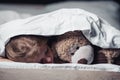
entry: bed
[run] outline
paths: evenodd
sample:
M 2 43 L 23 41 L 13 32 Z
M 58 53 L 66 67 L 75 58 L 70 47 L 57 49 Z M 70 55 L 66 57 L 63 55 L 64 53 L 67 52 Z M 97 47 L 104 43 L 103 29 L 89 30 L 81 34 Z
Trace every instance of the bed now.
M 117 60 L 116 64 L 111 64 L 101 63 L 97 64 L 99 61 L 104 62 L 106 62 L 103 55 L 99 55 L 98 57 L 102 56 L 102 58 L 97 58 L 92 65 L 76 64 L 67 64 L 69 63 L 63 64 L 46 64 L 28 63 L 9 62 L 0 62 L 0 80 L 119 80 L 120 78 L 120 56 Z M 116 29 L 120 30 L 120 23 L 119 9 L 120 11 L 119 5 L 118 3 L 111 1 L 90 1 L 92 2 L 86 1 L 63 1 L 65 2 L 60 2 L 49 4 L 16 4 L 0 3 L 0 24 L 3 24 L 12 20 L 18 19 L 25 18 L 36 15 L 46 13 L 62 8 L 81 8 L 88 11 L 93 13 L 103 18 L 113 26 L 115 26 Z M 101 61 L 102 60 L 104 61 Z

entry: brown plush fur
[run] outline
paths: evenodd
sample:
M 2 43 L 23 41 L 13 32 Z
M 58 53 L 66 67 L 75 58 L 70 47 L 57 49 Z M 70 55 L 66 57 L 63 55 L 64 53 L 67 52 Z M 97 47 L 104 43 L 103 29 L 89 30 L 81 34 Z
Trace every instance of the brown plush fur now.
M 72 31 L 74 32 L 70 31 L 72 32 L 68 32 L 62 35 L 58 36 L 56 43 L 54 43 L 55 48 L 56 52 L 60 58 L 61 59 L 66 61 L 71 62 L 71 55 L 73 55 L 78 48 L 79 50 L 79 47 L 90 44 L 88 40 L 84 37 L 81 31 Z
M 120 49 L 102 49 L 98 51 L 99 55 L 100 53 L 104 54 L 107 59 L 107 61 L 109 64 L 114 63 L 114 59 L 118 57 L 119 55 L 120 57 Z

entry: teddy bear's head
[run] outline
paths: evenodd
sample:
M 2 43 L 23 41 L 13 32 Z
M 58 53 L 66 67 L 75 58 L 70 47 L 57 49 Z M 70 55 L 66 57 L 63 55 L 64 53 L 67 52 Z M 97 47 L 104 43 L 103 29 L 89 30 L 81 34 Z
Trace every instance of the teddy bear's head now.
M 54 44 L 56 52 L 60 58 L 61 59 L 66 61 L 71 62 L 71 56 L 75 54 L 73 53 L 75 53 L 78 48 L 79 50 L 79 47 L 90 44 L 89 42 L 84 36 L 81 31 L 69 31 L 71 32 L 67 32 L 57 37 L 57 40 L 55 44 Z

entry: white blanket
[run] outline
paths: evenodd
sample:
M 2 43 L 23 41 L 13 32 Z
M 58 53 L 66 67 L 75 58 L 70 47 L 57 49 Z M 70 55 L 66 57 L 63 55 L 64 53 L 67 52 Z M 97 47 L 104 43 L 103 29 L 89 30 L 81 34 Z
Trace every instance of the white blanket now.
M 56 69 L 57 71 L 57 69 L 66 70 L 79 70 L 94 71 L 109 71 L 116 72 L 120 72 L 120 66 L 112 64 L 96 64 L 92 65 L 80 64 L 72 64 L 74 63 L 70 64 L 69 63 L 65 64 L 46 64 L 32 63 L 27 63 L 13 62 L 0 62 L 0 68 L 3 69 L 3 68 L 10 69 L 12 68 L 15 69 L 13 68 L 18 69 L 54 69 L 52 70 Z
M 31 17 L 24 19 L 19 19 L 0 25 L 0 55 L 3 56 L 4 56 L 4 51 L 5 45 L 11 37 L 18 35 L 23 35 L 21 34 L 28 35 L 30 34 L 35 35 L 42 35 L 46 36 L 53 35 L 59 35 L 64 33 L 68 31 L 81 30 L 82 30 L 87 39 L 93 44 L 104 48 L 120 48 L 120 31 L 115 28 L 107 23 L 107 22 L 96 15 L 89 12 L 85 11 L 81 9 L 77 9 L 76 8 L 72 9 L 62 9 L 48 13 Z

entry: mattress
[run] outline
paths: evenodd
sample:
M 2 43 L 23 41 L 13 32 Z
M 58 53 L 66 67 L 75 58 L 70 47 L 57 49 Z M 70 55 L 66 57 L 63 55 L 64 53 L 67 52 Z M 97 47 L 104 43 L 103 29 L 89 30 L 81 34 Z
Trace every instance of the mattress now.
M 0 62 L 0 80 L 119 80 L 120 78 L 120 67 L 119 65 L 111 64 L 103 64 L 105 63 L 97 64 L 95 63 L 91 65 L 77 64 L 47 64 L 29 63 L 10 62 Z M 48 12 L 62 8 L 81 8 L 96 14 L 97 15 L 103 18 L 109 22 L 112 25 L 116 27 L 116 29 L 120 30 L 119 16 L 118 13 L 119 6 L 117 3 L 110 1 L 105 1 L 107 2 L 102 1 L 98 2 L 95 1 L 91 2 L 79 2 L 71 1 L 69 2 L 57 3 L 46 5 L 30 5 L 26 4 L 22 5 L 14 4 L 0 4 L 0 13 L 3 11 L 7 11 L 11 13 L 11 14 L 15 13 L 19 13 L 19 15 L 17 15 L 14 17 L 10 17 L 8 13 L 6 14 L 2 14 L 0 17 L 0 24 L 6 23 L 6 22 L 20 18 L 22 15 L 22 18 L 24 18 L 39 14 L 47 13 Z M 3 15 L 6 15 L 7 20 L 5 19 L 4 19 Z M 118 58 L 118 62 L 120 61 Z
M 60 79 L 65 80 L 119 80 L 120 78 L 120 66 L 108 64 L 100 64 L 92 65 L 76 64 L 45 64 L 31 63 L 27 63 L 5 62 L 1 62 L 0 65 L 0 76 L 1 80 L 17 80 L 15 79 L 19 80 L 23 79 L 21 80 L 62 80 Z
M 1 74 L 0 76 L 1 80 L 118 80 L 120 79 L 119 75 L 120 77 L 120 73 L 116 72 L 99 71 L 86 71 L 70 70 L 58 70 L 54 69 L 50 70 L 46 69 L 39 70 L 41 69 L 0 69 Z

